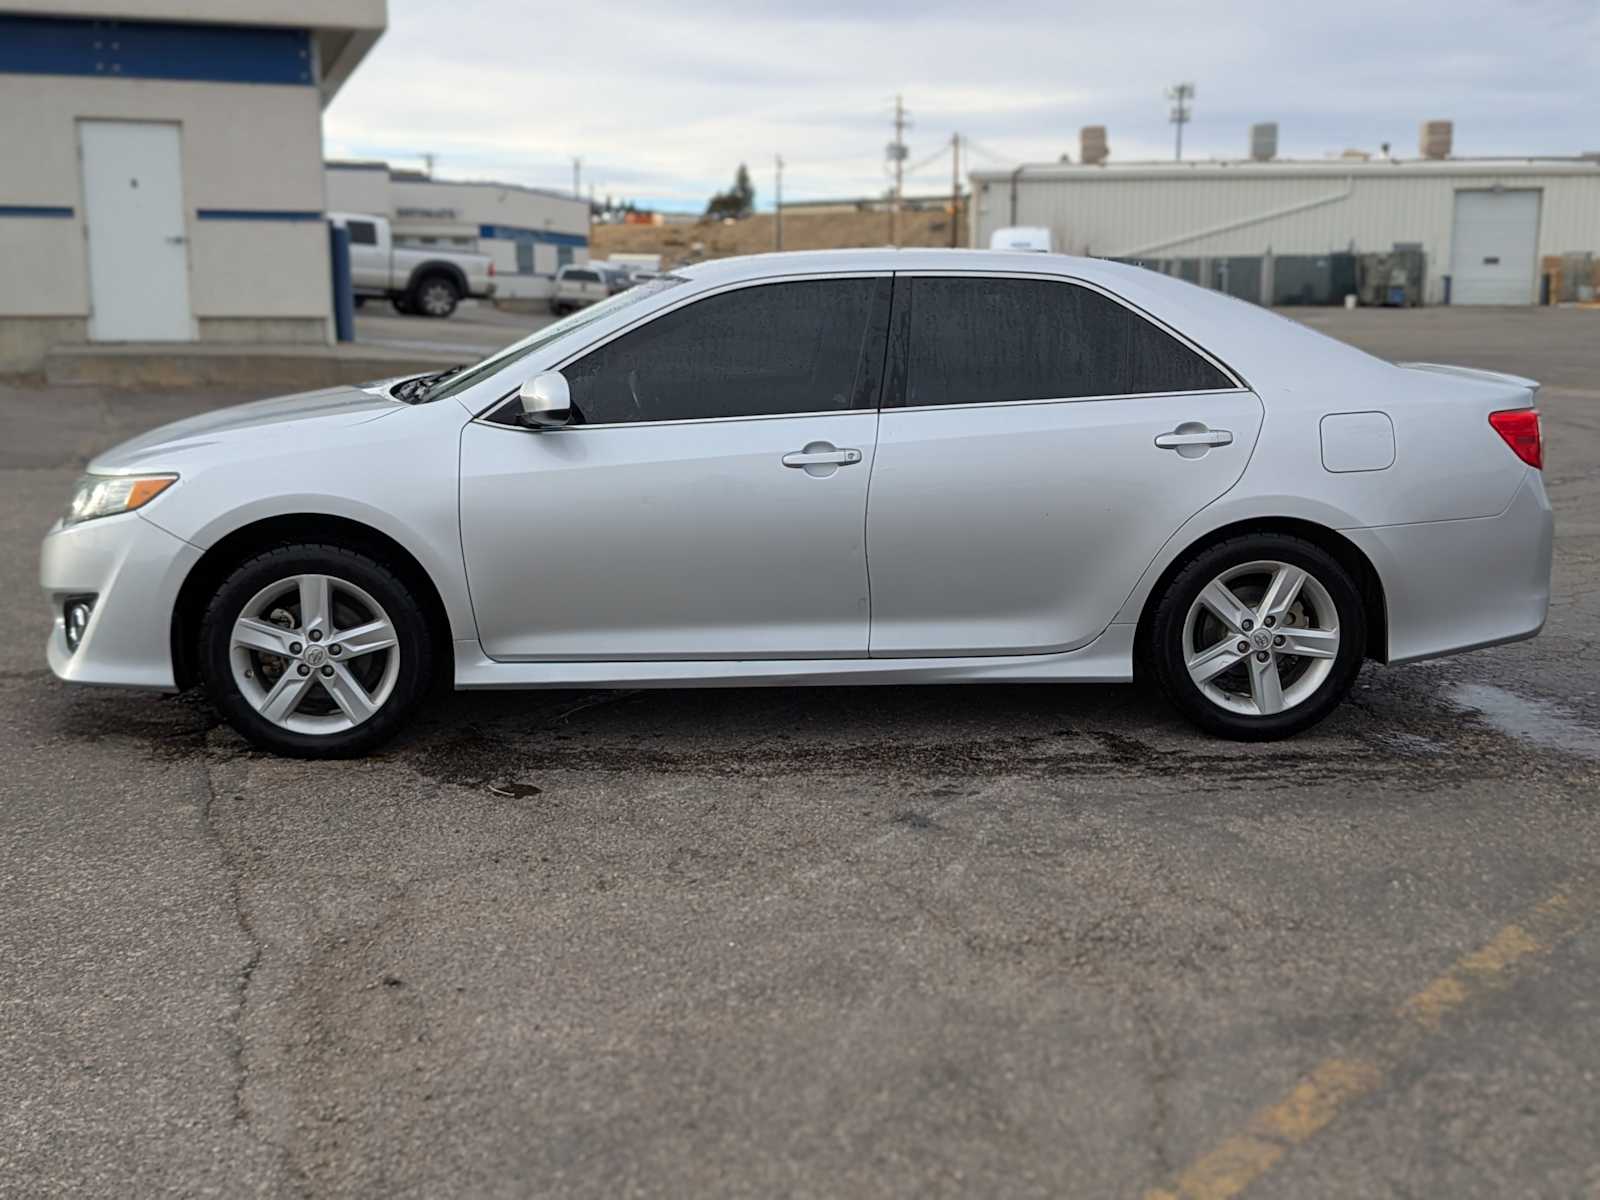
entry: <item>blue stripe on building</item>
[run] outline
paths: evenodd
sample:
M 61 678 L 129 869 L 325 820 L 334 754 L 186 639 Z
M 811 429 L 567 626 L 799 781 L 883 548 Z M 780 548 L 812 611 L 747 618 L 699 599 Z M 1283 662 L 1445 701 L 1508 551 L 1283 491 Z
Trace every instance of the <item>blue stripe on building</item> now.
M 314 210 L 259 210 L 237 209 L 196 209 L 196 217 L 202 220 L 251 221 L 305 222 L 322 220 L 325 216 L 322 212 Z
M 7 205 L 0 205 L 0 217 L 70 218 L 74 216 L 74 208 L 64 206 Z
M 314 65 L 308 29 L 0 15 L 0 73 L 161 79 L 258 84 L 313 84 Z
M 520 241 L 528 241 L 561 246 L 584 247 L 589 244 L 587 236 L 583 235 L 511 226 L 483 224 L 479 228 L 480 238 Z

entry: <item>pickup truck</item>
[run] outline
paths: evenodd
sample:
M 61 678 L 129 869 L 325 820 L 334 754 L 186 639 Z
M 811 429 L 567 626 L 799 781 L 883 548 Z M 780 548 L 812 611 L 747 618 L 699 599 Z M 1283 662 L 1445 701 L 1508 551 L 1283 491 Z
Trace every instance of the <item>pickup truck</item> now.
M 488 297 L 495 291 L 493 261 L 483 254 L 430 247 L 394 246 L 390 222 L 383 216 L 353 213 L 328 213 L 330 224 L 349 230 L 353 289 L 357 305 L 367 298 L 387 298 L 400 313 L 442 318 L 450 316 L 463 296 Z

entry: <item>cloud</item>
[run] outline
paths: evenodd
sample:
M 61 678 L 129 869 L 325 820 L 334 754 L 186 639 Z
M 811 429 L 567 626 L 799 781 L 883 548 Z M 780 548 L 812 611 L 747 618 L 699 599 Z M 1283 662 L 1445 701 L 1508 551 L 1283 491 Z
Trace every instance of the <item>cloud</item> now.
M 1351 146 L 1413 153 L 1422 119 L 1454 118 L 1457 154 L 1569 154 L 1600 147 L 1584 89 L 1600 56 L 1600 7 L 1591 0 L 1350 0 L 1335 6 L 1280 0 L 1128 0 L 1111 6 L 1036 0 L 807 1 L 689 0 L 677 5 L 589 0 L 533 5 L 507 0 L 391 0 L 390 28 L 324 117 L 329 155 L 415 162 L 422 151 L 438 155 L 438 174 L 570 188 L 572 156 L 597 192 L 696 210 L 747 161 L 765 201 L 775 152 L 786 159 L 785 194 L 794 198 L 879 193 L 888 184 L 884 161 L 894 94 L 901 92 L 911 113 L 910 160 L 933 159 L 907 182 L 909 192 L 947 188 L 949 160 L 938 155 L 953 130 L 974 139 L 975 162 L 1052 161 L 1075 150 L 1080 125 L 1106 124 L 1115 160 L 1168 157 L 1172 141 L 1163 89 L 1180 78 L 1195 80 L 1199 91 L 1185 136 L 1186 157 L 1241 156 L 1251 121 L 1278 120 L 1283 155 L 1313 158 Z

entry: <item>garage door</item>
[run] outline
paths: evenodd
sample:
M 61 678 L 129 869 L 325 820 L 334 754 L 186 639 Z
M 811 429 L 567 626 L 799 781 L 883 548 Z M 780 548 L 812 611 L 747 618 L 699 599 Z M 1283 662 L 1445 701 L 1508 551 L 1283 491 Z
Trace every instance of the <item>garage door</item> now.
M 1537 238 L 1541 192 L 1537 190 L 1508 191 L 1458 191 L 1455 195 L 1451 303 L 1466 305 L 1523 305 L 1535 302 Z

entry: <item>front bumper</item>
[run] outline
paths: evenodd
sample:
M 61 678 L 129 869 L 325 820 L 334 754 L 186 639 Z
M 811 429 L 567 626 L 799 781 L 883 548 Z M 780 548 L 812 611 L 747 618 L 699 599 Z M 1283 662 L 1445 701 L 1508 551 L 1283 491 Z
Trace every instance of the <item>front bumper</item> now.
M 1539 473 L 1530 469 L 1505 512 L 1493 517 L 1377 527 L 1342 531 L 1367 555 L 1381 577 L 1387 609 L 1389 663 L 1403 663 L 1532 637 L 1542 629 L 1549 608 L 1553 546 L 1553 515 Z
M 139 513 L 128 513 L 69 526 L 56 525 L 45 538 L 41 548 L 40 581 L 54 619 L 45 645 L 48 664 L 58 678 L 71 682 L 176 690 L 170 643 L 171 617 L 182 582 L 201 556 L 201 550 L 153 525 Z M 69 597 L 95 596 L 94 610 L 76 651 L 67 649 L 63 606 Z

